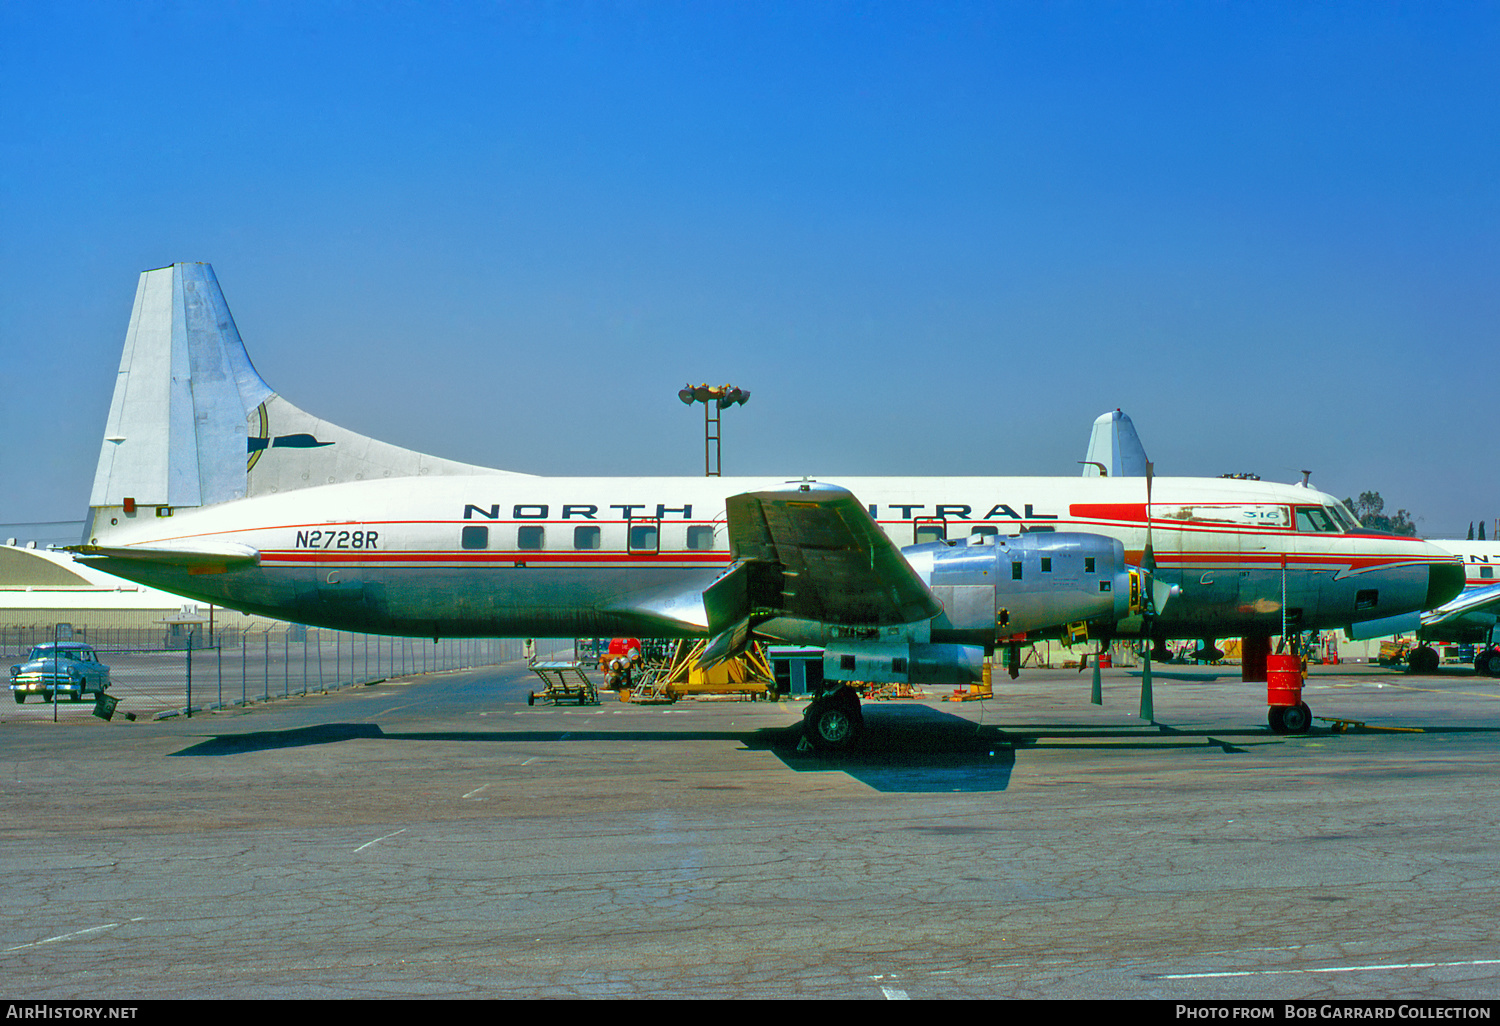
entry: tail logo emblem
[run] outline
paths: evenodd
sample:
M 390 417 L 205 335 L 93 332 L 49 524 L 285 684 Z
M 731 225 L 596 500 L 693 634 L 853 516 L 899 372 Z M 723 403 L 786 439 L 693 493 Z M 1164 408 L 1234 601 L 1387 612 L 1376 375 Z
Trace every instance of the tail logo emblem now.
M 247 437 L 247 450 L 248 454 L 247 473 L 254 467 L 267 448 L 292 448 L 301 449 L 325 447 L 336 443 L 319 441 L 313 434 L 299 433 L 270 437 L 266 407 L 263 402 L 257 408 L 255 415 L 258 422 L 258 433 Z

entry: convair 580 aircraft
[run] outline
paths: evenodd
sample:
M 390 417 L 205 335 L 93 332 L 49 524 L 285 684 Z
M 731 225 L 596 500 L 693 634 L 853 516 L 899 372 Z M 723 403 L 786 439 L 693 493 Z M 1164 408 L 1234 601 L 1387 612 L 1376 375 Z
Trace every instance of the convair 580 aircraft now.
M 1329 628 L 1439 606 L 1460 591 L 1464 572 L 1452 556 L 1423 542 L 1367 533 L 1334 498 L 1308 488 L 1239 480 L 1118 477 L 757 479 L 753 478 L 540 478 L 456 463 L 381 443 L 321 421 L 278 396 L 254 371 L 209 265 L 179 264 L 141 274 L 98 467 L 81 557 L 118 576 L 223 606 L 325 627 L 409 636 L 589 636 L 708 637 L 710 662 L 757 638 L 823 646 L 828 679 L 960 682 L 978 678 L 985 655 L 1019 638 L 1084 623 L 1092 635 L 1207 638 Z M 859 725 L 858 704 L 847 687 L 814 701 L 814 734 L 829 743 L 844 739 Z

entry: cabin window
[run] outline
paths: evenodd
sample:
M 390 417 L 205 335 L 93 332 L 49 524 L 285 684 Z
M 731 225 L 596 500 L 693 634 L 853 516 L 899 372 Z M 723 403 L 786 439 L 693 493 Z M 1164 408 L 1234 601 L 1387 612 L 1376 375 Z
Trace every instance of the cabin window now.
M 1011 565 L 1012 575 L 1012 580 L 1019 580 L 1023 579 L 1023 563 L 1019 561 L 1013 561 Z
M 1091 574 L 1096 572 L 1095 567 L 1095 557 L 1084 557 L 1084 572 Z
M 1052 571 L 1052 561 L 1050 557 L 1042 557 L 1040 561 L 1041 563 L 1041 572 L 1047 573 Z
M 712 550 L 714 546 L 714 530 L 712 526 L 706 525 L 694 525 L 687 528 L 687 546 L 688 550 L 701 551 Z
M 518 548 L 522 550 L 539 550 L 543 548 L 544 542 L 544 528 L 537 526 L 523 526 L 518 528 L 517 541 Z
M 653 522 L 648 524 L 632 524 L 629 529 L 628 544 L 630 552 L 658 552 L 658 525 Z
M 1494 575 L 1493 567 L 1489 566 L 1481 566 L 1479 569 L 1479 577 L 1483 579 L 1493 579 Z
M 488 526 L 464 526 L 461 532 L 461 545 L 463 549 L 486 549 L 488 545 Z
M 600 539 L 601 535 L 600 528 L 596 526 L 580 526 L 574 528 L 574 550 L 596 550 L 600 548 Z
M 971 528 L 970 536 L 998 537 L 999 533 L 999 529 L 992 525 L 979 525 Z
M 1112 591 L 1112 582 L 1106 579 L 1099 580 L 1099 591 L 1102 593 L 1106 593 Z

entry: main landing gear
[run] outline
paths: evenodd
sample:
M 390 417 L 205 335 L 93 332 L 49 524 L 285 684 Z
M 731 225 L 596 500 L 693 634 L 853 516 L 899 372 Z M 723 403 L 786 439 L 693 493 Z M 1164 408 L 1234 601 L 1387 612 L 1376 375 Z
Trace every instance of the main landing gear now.
M 1433 674 L 1438 668 L 1440 660 L 1437 650 L 1428 645 L 1422 644 L 1410 652 L 1407 659 L 1407 672 L 1415 674 Z
M 804 737 L 815 749 L 825 752 L 845 751 L 854 744 L 863 729 L 863 720 L 859 698 L 854 689 L 840 685 L 815 697 L 804 714 Z
M 1475 657 L 1474 663 L 1477 674 L 1500 678 L 1500 644 L 1493 644 L 1481 648 Z

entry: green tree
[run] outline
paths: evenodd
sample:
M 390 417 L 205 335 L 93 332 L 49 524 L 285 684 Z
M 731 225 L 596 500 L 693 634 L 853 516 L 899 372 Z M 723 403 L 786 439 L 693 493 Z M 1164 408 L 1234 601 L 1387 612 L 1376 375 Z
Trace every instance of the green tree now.
M 1385 503 L 1379 492 L 1367 491 L 1360 494 L 1358 500 L 1344 499 L 1344 504 L 1352 510 L 1364 526 L 1372 530 L 1385 532 L 1397 535 L 1413 537 L 1417 534 L 1415 518 L 1408 510 L 1400 509 L 1390 516 L 1384 514 Z

